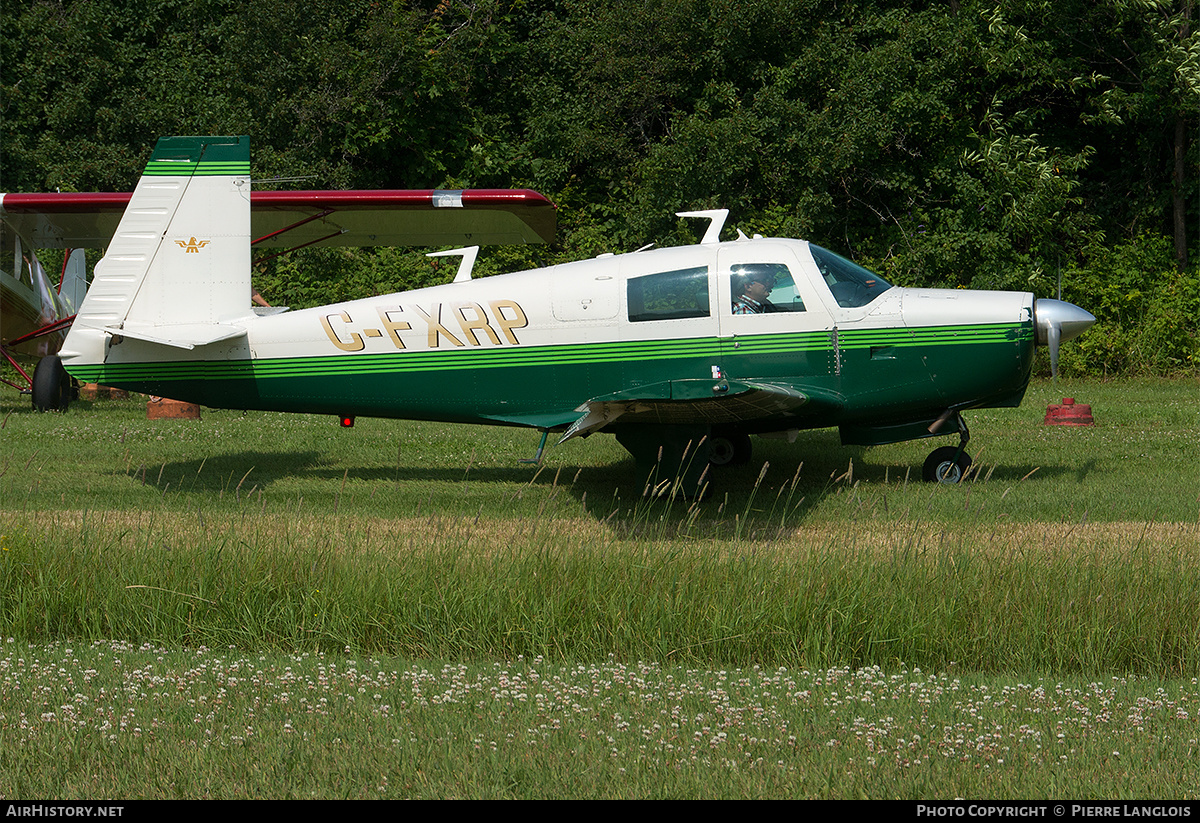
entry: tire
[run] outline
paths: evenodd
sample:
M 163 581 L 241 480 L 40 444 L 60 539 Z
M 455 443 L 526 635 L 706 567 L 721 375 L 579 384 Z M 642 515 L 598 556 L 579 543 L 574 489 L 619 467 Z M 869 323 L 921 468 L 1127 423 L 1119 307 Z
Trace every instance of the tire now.
M 32 383 L 32 404 L 35 411 L 67 411 L 71 397 L 71 381 L 57 354 L 41 358 L 36 367 Z
M 946 446 L 934 450 L 924 463 L 923 472 L 924 480 L 928 482 L 937 482 L 945 484 L 957 484 L 963 479 L 972 462 L 970 456 L 956 447 Z
M 715 435 L 711 438 L 711 452 L 709 460 L 710 465 L 721 467 L 726 466 L 741 465 L 749 462 L 752 452 L 752 446 L 749 435 L 741 434 Z

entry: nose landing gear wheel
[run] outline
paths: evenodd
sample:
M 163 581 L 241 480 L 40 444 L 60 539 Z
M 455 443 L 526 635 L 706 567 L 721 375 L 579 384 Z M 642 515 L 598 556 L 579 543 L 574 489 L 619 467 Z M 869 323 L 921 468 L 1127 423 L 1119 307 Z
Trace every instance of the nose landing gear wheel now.
M 923 479 L 928 482 L 937 482 L 945 484 L 955 484 L 960 482 L 965 475 L 971 464 L 971 457 L 957 447 L 946 446 L 935 449 L 925 461 L 923 469 Z

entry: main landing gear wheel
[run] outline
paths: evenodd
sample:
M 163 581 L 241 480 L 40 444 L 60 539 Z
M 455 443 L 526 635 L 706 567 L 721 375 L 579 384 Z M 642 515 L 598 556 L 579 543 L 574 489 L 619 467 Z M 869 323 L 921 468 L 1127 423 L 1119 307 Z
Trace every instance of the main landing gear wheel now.
M 720 466 L 741 465 L 749 462 L 752 451 L 750 436 L 745 434 L 737 434 L 733 435 L 716 435 L 711 438 L 711 451 L 709 463 L 714 466 Z
M 972 462 L 971 457 L 959 447 L 946 446 L 935 449 L 925 461 L 923 469 L 923 477 L 925 481 L 947 484 L 955 484 L 961 482 Z
M 42 358 L 37 364 L 32 383 L 32 402 L 34 410 L 41 412 L 48 411 L 67 411 L 72 393 L 71 380 L 57 355 L 51 355 Z
M 711 432 L 708 427 L 699 425 L 671 425 L 646 423 L 616 426 L 613 432 L 618 442 L 635 458 L 644 496 L 657 497 L 666 495 L 692 499 L 703 499 L 709 492 L 711 445 Z

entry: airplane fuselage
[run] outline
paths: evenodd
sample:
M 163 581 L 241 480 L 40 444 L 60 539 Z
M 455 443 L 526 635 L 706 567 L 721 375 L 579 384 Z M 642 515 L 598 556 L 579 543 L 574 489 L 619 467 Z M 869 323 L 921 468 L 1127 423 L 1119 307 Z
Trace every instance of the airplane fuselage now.
M 947 409 L 1018 405 L 1028 382 L 1036 339 L 1033 294 L 891 288 L 880 280 L 858 296 L 846 295 L 824 262 L 841 259 L 803 241 L 756 238 L 612 256 L 268 316 L 237 318 L 245 336 L 181 351 L 131 337 L 94 335 L 91 342 L 106 351 L 70 369 L 82 379 L 216 407 L 435 420 L 562 429 L 580 418 L 582 403 L 599 398 L 632 404 L 626 422 L 649 413 L 666 422 L 705 423 L 745 434 L 840 425 L 849 442 L 887 442 L 887 427 L 929 422 Z M 797 392 L 804 400 L 770 413 L 729 416 L 727 402 L 746 382 Z M 773 312 L 741 314 L 734 311 L 739 272 L 765 270 L 774 277 Z
M 20 343 L 12 346 L 13 353 L 30 357 L 42 357 L 57 351 L 65 336 L 65 331 L 34 337 L 29 335 L 63 317 L 65 309 L 31 245 L 10 230 L 7 225 L 0 225 L 0 344 L 8 348 L 11 341 L 26 339 Z

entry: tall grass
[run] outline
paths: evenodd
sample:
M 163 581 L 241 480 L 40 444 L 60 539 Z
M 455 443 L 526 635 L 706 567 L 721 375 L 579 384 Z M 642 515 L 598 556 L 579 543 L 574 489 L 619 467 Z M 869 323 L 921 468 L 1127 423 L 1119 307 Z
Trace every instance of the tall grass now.
M 243 520 L 215 520 L 200 513 L 64 513 L 38 525 L 1 513 L 0 622 L 6 634 L 27 639 L 116 638 L 169 645 L 340 651 L 470 660 L 542 656 L 552 659 L 654 660 L 699 665 L 916 665 L 935 670 L 953 663 L 975 671 L 1121 672 L 1172 676 L 1200 674 L 1200 533 L 1194 524 L 995 529 L 982 537 L 919 521 L 899 529 L 852 523 L 779 535 L 770 540 L 630 539 L 593 521 L 493 520 L 435 515 L 404 521 L 338 516 L 303 518 L 257 510 Z

